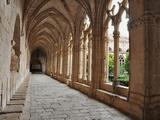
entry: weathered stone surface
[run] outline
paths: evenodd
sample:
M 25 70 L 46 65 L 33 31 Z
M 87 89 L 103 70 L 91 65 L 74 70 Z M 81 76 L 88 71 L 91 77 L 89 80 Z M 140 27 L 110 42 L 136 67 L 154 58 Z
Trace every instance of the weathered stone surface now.
M 25 46 L 25 34 L 23 38 L 20 36 L 22 25 L 22 21 L 21 17 L 23 16 L 22 10 L 23 12 L 23 1 L 25 0 L 17 0 L 13 1 L 8 4 L 7 3 L 6 4 L 7 0 L 1 0 L 0 3 L 0 110 L 4 108 L 7 104 L 9 101 L 11 97 L 19 87 L 22 82 L 24 81 L 28 74 L 28 70 L 26 69 L 27 55 L 27 46 Z M 12 44 L 14 40 L 15 42 L 16 43 Z M 14 53 L 17 55 L 13 56 L 13 54 Z M 14 49 L 14 50 L 11 49 L 15 48 Z
M 22 85 L 18 88 L 18 91 L 14 94 L 10 100 L 10 101 L 7 105 L 0 113 L 0 118 L 3 120 L 19 120 L 20 117 L 23 110 L 24 104 L 25 101 L 20 99 L 25 99 L 26 93 L 26 92 L 21 93 L 22 89 L 23 91 L 27 91 L 28 85 L 28 80 L 25 80 Z M 21 94 L 21 95 L 19 94 L 20 92 Z
M 20 113 L 9 113 L 11 114 L 6 114 L 0 115 L 0 120 L 20 120 Z
M 47 120 L 45 119 L 52 120 L 131 120 L 131 119 L 120 112 L 104 104 L 92 99 L 81 93 L 73 89 L 71 89 L 64 84 L 58 82 L 51 78 L 44 75 L 32 75 L 31 81 L 29 89 L 27 96 L 27 98 L 22 117 L 22 120 Z
M 7 104 L 10 105 L 24 105 L 24 102 L 26 101 L 22 100 L 12 100 Z

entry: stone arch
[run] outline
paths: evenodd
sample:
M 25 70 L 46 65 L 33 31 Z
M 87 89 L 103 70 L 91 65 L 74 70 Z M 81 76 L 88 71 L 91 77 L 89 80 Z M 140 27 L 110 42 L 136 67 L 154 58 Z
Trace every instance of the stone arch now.
M 20 46 L 20 19 L 19 14 L 16 18 L 16 20 L 14 28 L 13 40 L 11 42 L 12 47 L 11 58 L 11 62 L 10 69 L 11 71 L 15 71 L 19 72 L 20 64 L 20 53 L 21 55 Z

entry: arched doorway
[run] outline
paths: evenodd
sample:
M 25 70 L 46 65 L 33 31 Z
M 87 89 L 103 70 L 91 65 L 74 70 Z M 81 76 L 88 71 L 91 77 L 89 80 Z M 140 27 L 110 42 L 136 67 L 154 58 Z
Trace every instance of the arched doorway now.
M 46 53 L 40 48 L 36 49 L 36 50 L 32 52 L 31 56 L 30 67 L 30 72 L 35 73 L 45 73 L 46 71 Z

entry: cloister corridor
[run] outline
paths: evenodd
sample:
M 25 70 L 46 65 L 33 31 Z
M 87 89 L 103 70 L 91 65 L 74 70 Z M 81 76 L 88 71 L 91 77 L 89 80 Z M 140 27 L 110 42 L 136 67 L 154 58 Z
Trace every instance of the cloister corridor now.
M 70 88 L 66 85 L 55 80 L 45 75 L 37 74 L 33 74 L 31 77 L 31 82 L 30 80 L 28 92 L 26 100 L 26 104 L 24 107 L 24 111 L 23 111 L 21 120 L 132 120 L 117 110 L 102 103 L 90 98 L 83 94 L 75 90 Z
M 0 0 L 0 120 L 132 120 L 160 120 L 160 7 L 160 0 Z

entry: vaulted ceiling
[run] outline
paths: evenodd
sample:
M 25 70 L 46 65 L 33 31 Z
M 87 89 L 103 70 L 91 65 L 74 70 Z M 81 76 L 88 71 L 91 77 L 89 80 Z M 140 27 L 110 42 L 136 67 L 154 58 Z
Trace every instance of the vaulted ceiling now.
M 42 47 L 43 49 L 47 49 L 43 47 L 47 45 L 47 48 L 58 47 L 58 45 L 62 43 L 65 39 L 66 35 L 73 32 L 77 20 L 81 20 L 80 18 L 85 16 L 87 14 L 92 21 L 93 13 L 95 12 L 94 9 L 96 7 L 96 3 L 98 2 L 102 2 L 104 0 L 25 0 L 23 21 L 25 26 L 27 37 L 29 41 L 30 50 L 31 49 L 38 47 Z

